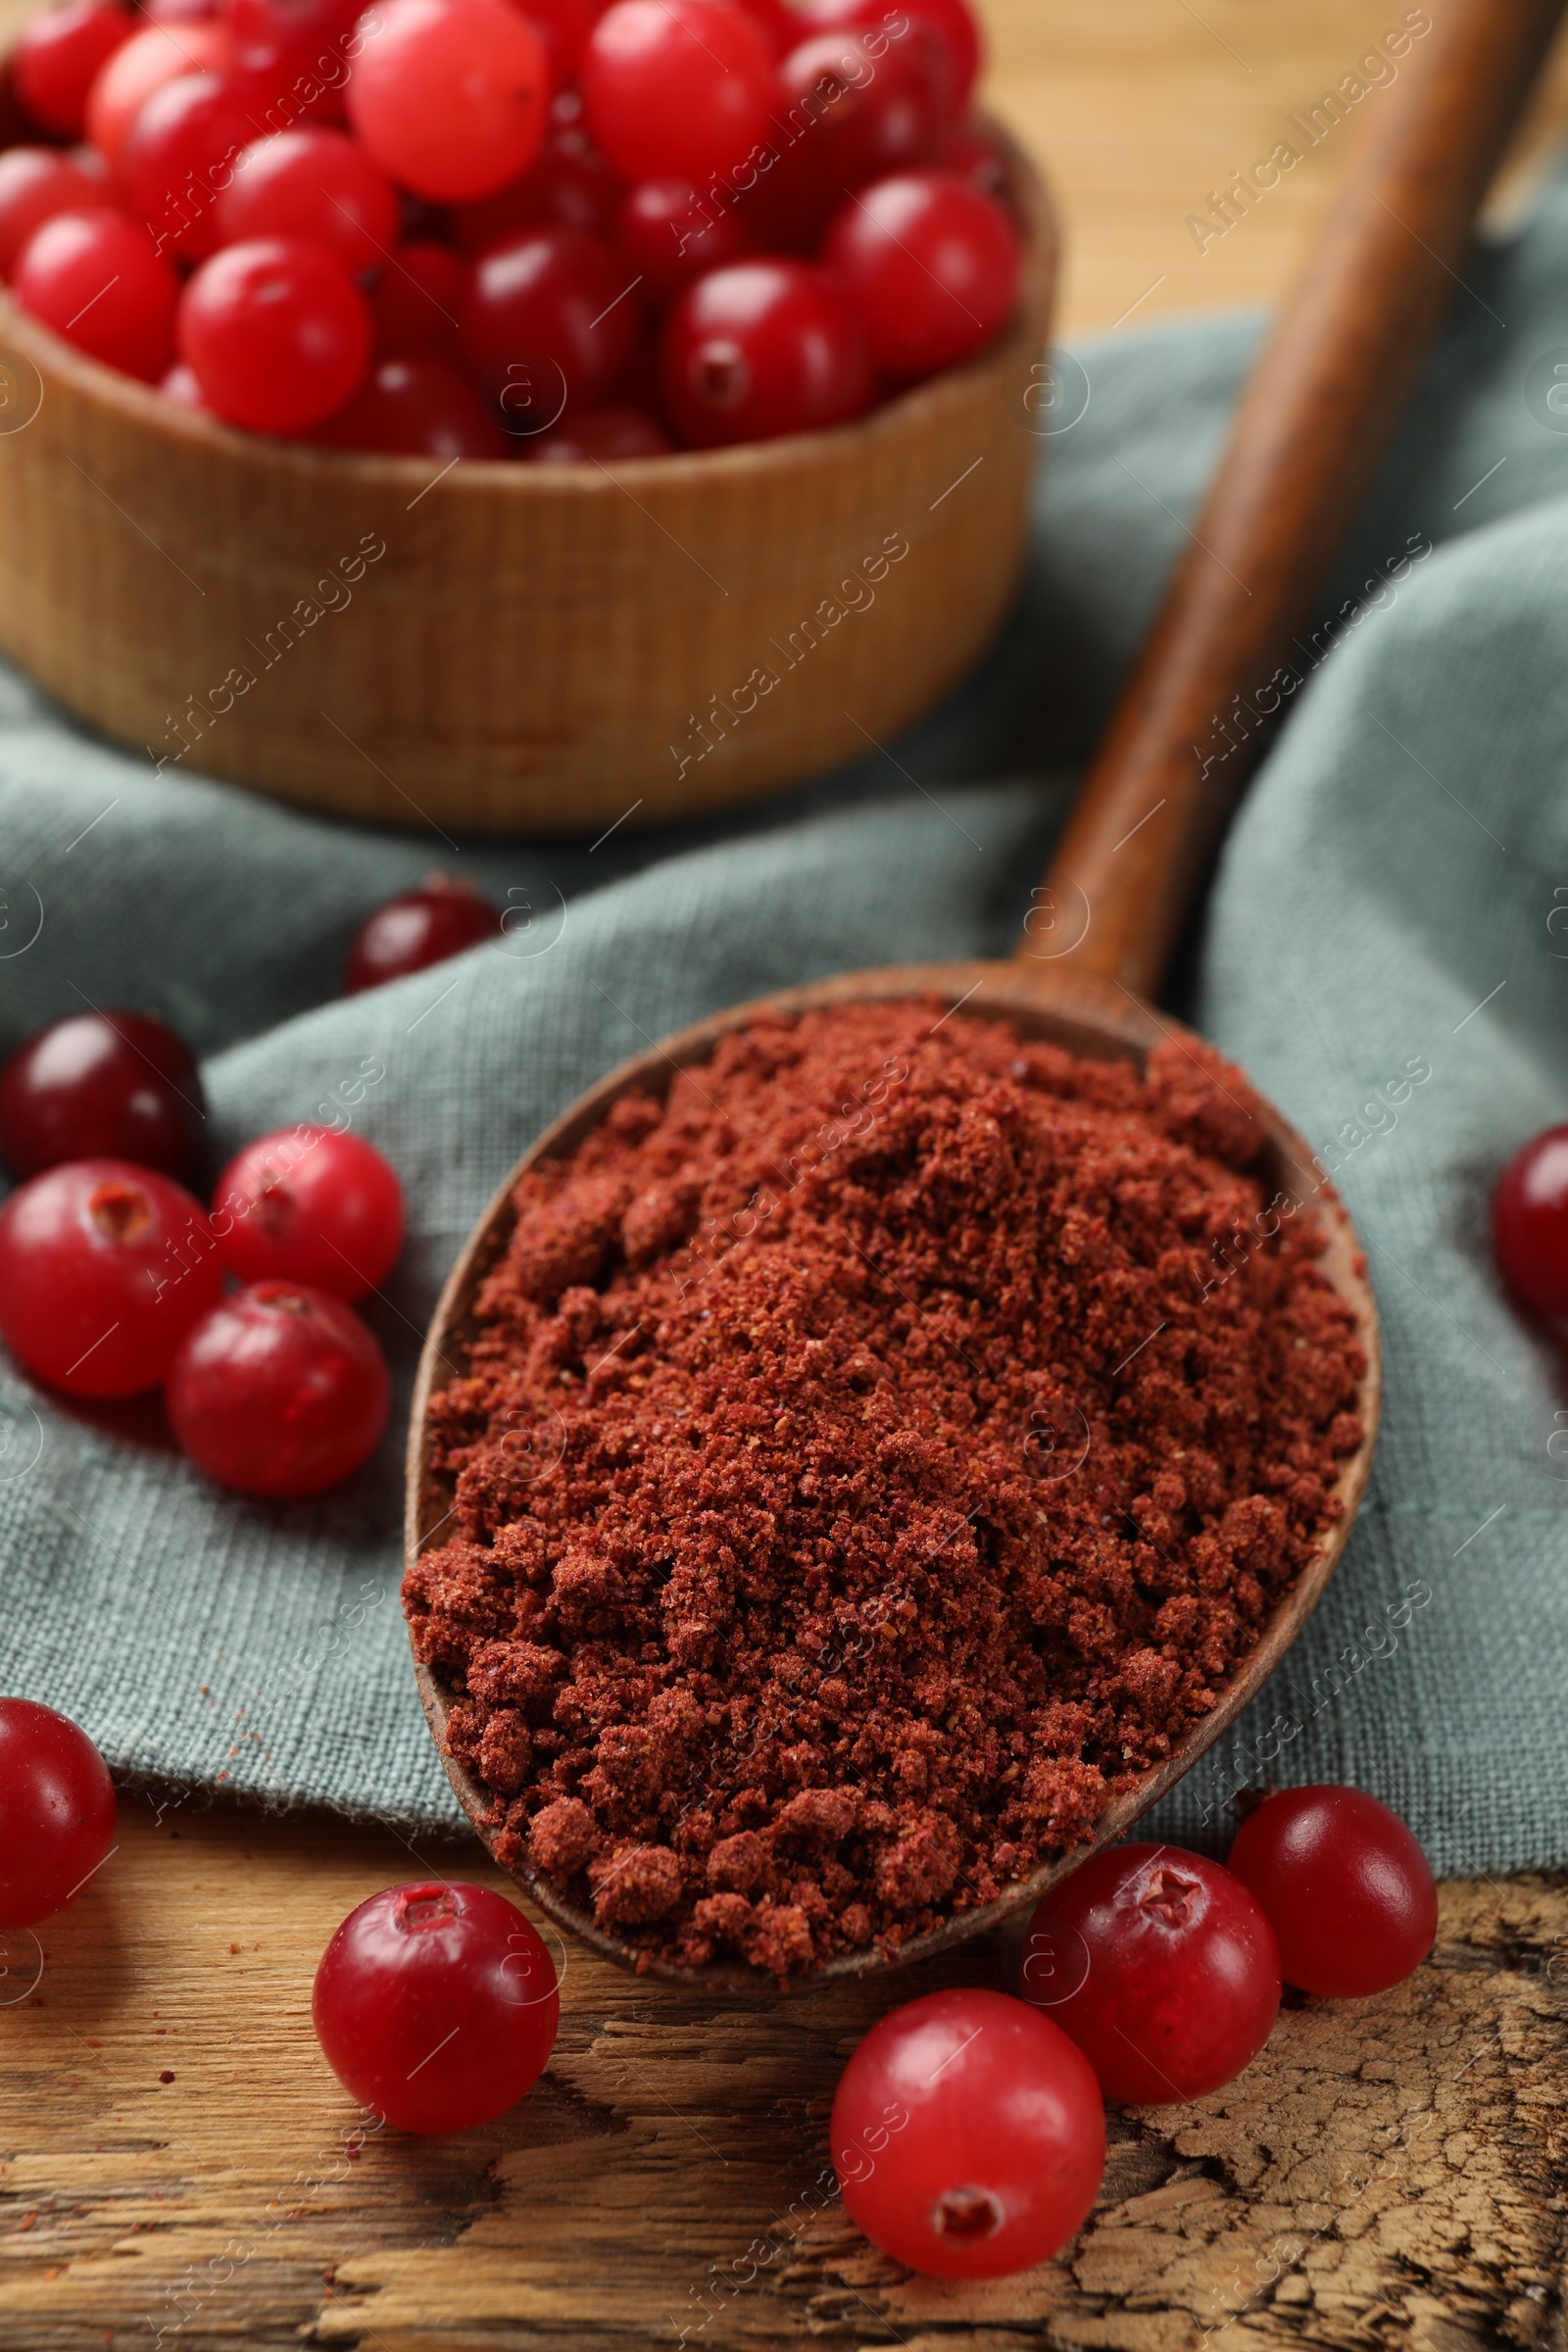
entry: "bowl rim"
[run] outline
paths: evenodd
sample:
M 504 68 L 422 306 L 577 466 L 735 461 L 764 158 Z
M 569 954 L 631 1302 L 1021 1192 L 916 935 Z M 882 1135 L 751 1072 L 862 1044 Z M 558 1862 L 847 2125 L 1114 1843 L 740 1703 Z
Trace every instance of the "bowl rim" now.
M 594 460 L 536 466 L 513 458 L 452 461 L 432 477 L 430 458 L 397 453 L 360 452 L 249 432 L 169 399 L 159 388 L 95 359 L 24 310 L 5 283 L 0 282 L 0 349 L 11 348 L 36 369 L 47 391 L 50 376 L 140 432 L 276 475 L 430 492 L 439 487 L 449 496 L 488 496 L 507 483 L 512 497 L 607 497 L 612 490 L 699 487 L 736 477 L 789 472 L 816 455 L 847 454 L 897 438 L 906 428 L 960 403 L 974 378 L 1004 371 L 1039 342 L 1049 323 L 1061 256 L 1057 214 L 1042 168 L 1000 120 L 982 108 L 971 116 L 1003 153 L 1021 227 L 1022 265 L 1019 299 L 1010 322 L 980 352 L 893 394 L 849 423 L 706 450 L 687 450 L 605 463 Z
M 441 1673 L 414 1656 L 415 1679 L 428 1729 L 458 1803 L 494 1861 L 556 1925 L 615 1965 L 694 1991 L 773 2000 L 808 1994 L 837 1981 L 896 1974 L 969 1942 L 1030 1908 L 1100 1848 L 1121 1838 L 1187 1774 L 1262 1691 L 1316 1608 L 1341 1559 L 1367 1489 L 1381 1417 L 1383 1367 L 1378 1308 L 1353 1225 L 1333 1181 L 1305 1184 L 1316 1163 L 1310 1145 L 1266 1095 L 1259 1094 L 1271 1162 L 1302 1177 L 1304 1219 L 1325 1235 L 1325 1253 L 1341 1260 L 1333 1288 L 1353 1310 L 1366 1364 L 1356 1395 L 1363 1441 L 1342 1463 L 1332 1491 L 1337 1510 L 1314 1540 L 1312 1557 L 1267 1610 L 1250 1650 L 1237 1662 L 1210 1711 L 1199 1717 L 1167 1756 L 1107 1801 L 1087 1843 L 1053 1856 L 985 1904 L 956 1910 L 886 1956 L 867 1946 L 782 1983 L 739 1959 L 690 1969 L 653 1952 L 637 1952 L 602 1928 L 525 1851 L 505 1863 L 494 1853 L 508 1805 L 445 1749 L 445 1722 L 456 1695 Z M 523 1172 L 541 1160 L 568 1156 L 621 1094 L 636 1087 L 659 1094 L 680 1069 L 703 1066 L 720 1040 L 761 1015 L 793 1017 L 835 1002 L 880 1002 L 931 995 L 955 1009 L 977 993 L 970 983 L 978 972 L 998 993 L 978 1013 L 1016 1021 L 1079 1054 L 1104 1056 L 1106 1037 L 1115 1036 L 1115 1053 L 1141 1063 L 1160 1042 L 1201 1043 L 1185 1024 L 1085 975 L 1055 976 L 1049 997 L 1035 994 L 1013 960 L 874 967 L 769 992 L 696 1020 L 632 1054 L 580 1092 L 531 1143 L 471 1226 L 427 1324 L 410 1408 L 405 1476 L 404 1572 L 431 1547 L 453 1509 L 427 1525 L 427 1503 L 440 1497 L 429 1462 L 429 1401 L 465 1369 L 445 1352 L 471 1319 L 473 1296 L 511 1237 L 514 1189 Z

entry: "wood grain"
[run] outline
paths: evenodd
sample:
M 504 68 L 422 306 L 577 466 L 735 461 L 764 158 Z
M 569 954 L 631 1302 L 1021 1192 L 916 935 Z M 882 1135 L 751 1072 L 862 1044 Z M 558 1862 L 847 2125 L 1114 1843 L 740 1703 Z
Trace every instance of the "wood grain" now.
M 1050 888 L 1091 906 L 1095 920 L 1071 959 L 1143 995 L 1153 993 L 1233 808 L 1274 729 L 1267 722 L 1308 676 L 1314 657 L 1303 648 L 1328 573 L 1444 319 L 1465 289 L 1477 215 L 1563 13 L 1563 0 L 1517 0 L 1501 15 L 1491 0 L 1434 0 L 1375 54 L 1392 85 L 1366 84 L 1352 130 L 1348 95 L 1320 107 L 1322 132 L 1358 137 L 1354 166 L 1247 387 L 1224 456 L 1053 861 Z M 1226 216 L 1241 229 L 1281 178 L 1283 141 L 1260 187 L 1239 180 Z M 1297 116 L 1293 135 L 1303 150 L 1317 133 Z
M 964 2288 L 911 2278 L 865 2248 L 824 2180 L 826 2113 L 842 2060 L 893 1988 L 845 1984 L 764 2008 L 660 1991 L 573 1948 L 563 1979 L 563 2029 L 551 2069 L 529 2098 L 491 2127 L 434 2142 L 371 2133 L 321 2064 L 308 2020 L 314 1963 L 341 1914 L 383 1883 L 443 1873 L 498 1883 L 478 1848 L 425 1847 L 416 1859 L 386 1831 L 154 1808 L 148 1794 L 124 1796 L 120 1850 L 96 1883 L 44 1933 L 45 1972 L 35 1991 L 0 2011 L 0 2352 L 352 2345 L 389 2352 L 607 2352 L 657 2343 L 737 2352 L 884 2344 L 988 2352 L 1034 2341 L 1105 2352 L 1292 2352 L 1380 2344 L 1422 2352 L 1550 2352 L 1563 2328 L 1560 2266 L 1568 2081 L 1568 1885 L 1536 1880 L 1446 1887 L 1434 1961 L 1381 2000 L 1288 2008 L 1264 2055 L 1228 2090 L 1181 2109 L 1113 2111 L 1106 2180 L 1091 2222 L 1057 2261 L 1015 2279 Z M 995 1946 L 912 1971 L 896 1988 L 908 1996 L 954 1981 L 1006 1982 Z
M 706 1062 L 720 1038 L 760 1015 L 789 1016 L 847 1004 L 925 998 L 975 1017 L 1003 1019 L 1080 1055 L 1142 1060 L 1163 1042 L 1194 1050 L 1200 1042 L 1178 1023 L 1074 964 L 1018 956 L 1009 960 L 905 966 L 841 975 L 727 1008 L 637 1054 L 585 1091 L 529 1149 L 479 1219 L 443 1289 L 422 1350 L 411 1413 L 406 1493 L 405 1557 L 411 1566 L 453 1518 L 456 1485 L 432 1469 L 431 1398 L 466 1372 L 475 1295 L 512 1237 L 514 1185 L 535 1160 L 568 1155 L 628 1091 L 662 1098 L 675 1071 Z M 1333 1490 L 1339 1514 L 1321 1533 L 1310 1560 L 1259 1628 L 1258 1641 L 1216 1702 L 1160 1762 L 1116 1795 L 1099 1818 L 1090 1844 L 1043 1864 L 983 1908 L 960 1909 L 904 1948 L 898 1964 L 956 1949 L 1027 1909 L 1092 1850 L 1120 1837 L 1191 1768 L 1259 1690 L 1307 1622 L 1343 1553 L 1370 1470 L 1380 1412 L 1381 1365 L 1376 1307 L 1354 1230 L 1333 1188 L 1316 1172 L 1309 1148 L 1276 1109 L 1259 1098 L 1263 1124 L 1255 1169 L 1264 1197 L 1289 1200 L 1322 1244 L 1317 1267 L 1349 1310 L 1366 1364 L 1354 1402 L 1363 1438 L 1341 1465 Z M 524 1860 L 515 1874 L 544 1911 L 596 1952 L 675 1984 L 762 1994 L 781 1990 L 755 1969 L 720 1962 L 697 1971 L 636 1950 L 596 1924 L 571 1893 Z M 457 1691 L 441 1677 L 420 1665 L 417 1678 L 425 1713 L 459 1801 L 487 1842 L 500 1833 L 506 1809 L 445 1750 L 446 1726 Z M 835 1958 L 820 1972 L 824 1980 L 887 1978 L 889 1960 L 872 1948 Z

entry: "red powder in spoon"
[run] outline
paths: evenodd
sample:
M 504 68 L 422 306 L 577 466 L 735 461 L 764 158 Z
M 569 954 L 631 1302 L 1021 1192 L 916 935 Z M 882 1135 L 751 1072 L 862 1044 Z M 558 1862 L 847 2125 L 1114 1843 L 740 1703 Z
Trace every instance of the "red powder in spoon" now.
M 416 1651 L 456 1692 L 448 1749 L 493 1792 L 499 1858 L 529 1861 L 638 1951 L 695 1965 L 738 1957 L 783 1976 L 874 1941 L 891 1949 L 1084 1839 L 1120 1781 L 1155 1763 L 1216 1699 L 1334 1516 L 1337 1465 L 1361 1440 L 1353 1409 L 1363 1364 L 1350 1315 L 1314 1266 L 1309 1222 L 1277 1215 L 1250 1165 L 1264 1134 L 1248 1082 L 1216 1054 L 1172 1043 L 1139 1072 L 1024 1041 L 1007 1025 L 903 1002 L 754 1023 L 658 1101 L 627 1096 L 569 1160 L 539 1165 L 518 1183 L 514 1238 L 480 1291 L 466 1371 L 433 1402 L 438 1466 L 456 1482 L 451 1538 L 408 1572 L 404 1594 Z

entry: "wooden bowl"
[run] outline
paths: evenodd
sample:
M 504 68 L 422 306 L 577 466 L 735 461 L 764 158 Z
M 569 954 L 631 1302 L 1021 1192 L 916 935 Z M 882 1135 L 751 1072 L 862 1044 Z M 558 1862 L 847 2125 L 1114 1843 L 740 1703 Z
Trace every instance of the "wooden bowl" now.
M 406 1490 L 406 1558 L 409 1564 L 441 1540 L 455 1501 L 453 1482 L 431 1470 L 427 1418 L 430 1399 L 465 1372 L 475 1293 L 511 1239 L 514 1186 L 535 1161 L 570 1154 L 622 1093 L 635 1090 L 662 1098 L 676 1069 L 702 1064 L 720 1037 L 766 1011 L 791 1015 L 823 1006 L 924 996 L 1013 1022 L 1027 1036 L 1048 1039 L 1077 1055 L 1144 1061 L 1156 1044 L 1193 1035 L 1094 975 L 1052 974 L 1049 999 L 1026 962 L 1005 963 L 916 966 L 849 974 L 769 995 L 698 1023 L 622 1064 L 578 1099 L 518 1162 L 481 1217 L 445 1286 L 422 1353 L 412 1408 Z M 1114 1798 L 1094 1828 L 1091 1844 L 1058 1856 L 1004 1890 L 996 1901 L 957 1912 L 900 1947 L 891 1961 L 872 1950 L 843 1955 L 786 1988 L 905 1966 L 967 1941 L 1033 1904 L 1094 1849 L 1114 1840 L 1190 1770 L 1271 1676 L 1312 1613 L 1343 1551 L 1370 1468 L 1380 1408 L 1381 1367 L 1376 1309 L 1353 1230 L 1334 1192 L 1317 1177 L 1309 1146 L 1261 1097 L 1268 1140 L 1257 1170 L 1266 1193 L 1297 1198 L 1325 1245 L 1317 1265 L 1351 1312 L 1368 1366 L 1356 1400 L 1364 1441 L 1342 1465 L 1335 1489 L 1342 1514 L 1322 1533 L 1308 1567 L 1275 1605 L 1218 1703 L 1162 1762 Z M 635 1950 L 605 1931 L 548 1877 L 526 1861 L 506 1867 L 543 1911 L 605 1957 L 670 1981 L 760 1995 L 778 1989 L 764 1973 L 737 1962 L 695 1971 Z M 416 1675 L 427 1721 L 460 1804 L 492 1852 L 504 1806 L 445 1749 L 446 1723 L 457 1695 L 439 1674 L 416 1661 Z
M 1045 188 L 1019 150 L 1004 141 L 1027 248 L 1024 293 L 1012 327 L 977 360 L 909 391 L 853 426 L 717 452 L 568 467 L 346 455 L 237 433 L 89 359 L 0 296 L 0 646 L 75 714 L 146 756 L 347 816 L 458 829 L 595 832 L 632 811 L 640 824 L 737 802 L 864 753 L 934 704 L 974 663 L 1006 609 L 1022 564 L 1035 439 L 1026 400 L 1050 323 L 1057 245 Z

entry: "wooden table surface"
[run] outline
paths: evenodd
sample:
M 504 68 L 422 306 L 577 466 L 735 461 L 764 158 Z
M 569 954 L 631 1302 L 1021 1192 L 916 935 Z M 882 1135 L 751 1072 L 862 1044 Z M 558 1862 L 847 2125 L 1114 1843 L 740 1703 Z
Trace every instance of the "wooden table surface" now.
M 563 2028 L 550 2071 L 525 2103 L 488 2129 L 433 2143 L 369 2132 L 320 2061 L 308 2021 L 313 1968 L 339 1918 L 377 1886 L 421 1875 L 497 1879 L 479 1849 L 305 1815 L 281 1818 L 125 1791 L 118 1854 L 69 1912 L 0 1950 L 0 2352 L 86 2352 L 87 2347 L 367 2345 L 388 2352 L 547 2352 L 661 2342 L 706 2348 L 869 2344 L 996 2352 L 1032 2340 L 1116 2352 L 1280 2352 L 1303 2345 L 1560 2352 L 1567 2341 L 1568 1885 L 1531 1880 L 1447 1886 L 1435 1960 L 1386 1999 L 1289 2008 L 1264 2055 L 1232 2089 L 1191 2107 L 1115 2115 L 1103 2194 L 1089 2225 L 1060 2260 L 1021 2278 L 969 2289 L 905 2278 L 848 2228 L 825 2172 L 825 2115 L 842 2059 L 888 1997 L 840 1990 L 751 2008 L 677 1998 L 563 1947 Z M 1047 165 L 1069 235 L 1063 323 L 1076 330 L 1273 296 L 1290 279 L 1344 166 L 1332 136 L 1231 232 L 1200 249 L 1188 219 L 1404 13 L 1398 0 L 991 0 L 993 101 Z M 1513 201 L 1568 109 L 1568 62 L 1560 50 L 1502 194 Z M 984 1951 L 900 1981 L 900 1998 L 947 1981 L 1000 1981 L 1001 1957 Z

